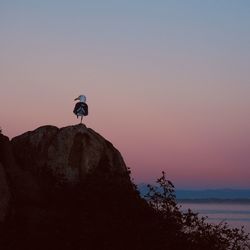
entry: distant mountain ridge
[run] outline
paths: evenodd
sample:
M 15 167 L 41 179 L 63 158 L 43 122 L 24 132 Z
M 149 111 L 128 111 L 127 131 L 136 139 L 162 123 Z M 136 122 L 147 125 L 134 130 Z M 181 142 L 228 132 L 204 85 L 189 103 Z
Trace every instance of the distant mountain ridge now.
M 193 199 L 202 200 L 212 200 L 216 199 L 231 200 L 250 200 L 250 189 L 196 189 L 198 190 L 190 189 L 178 189 L 175 191 L 176 197 L 179 200 L 195 200 Z M 146 194 L 147 190 L 147 185 L 145 184 L 140 184 L 139 183 L 138 188 L 141 194 L 142 195 Z
M 177 199 L 250 199 L 250 189 L 241 189 L 243 190 L 237 189 L 207 189 L 205 190 L 176 190 L 176 195 Z

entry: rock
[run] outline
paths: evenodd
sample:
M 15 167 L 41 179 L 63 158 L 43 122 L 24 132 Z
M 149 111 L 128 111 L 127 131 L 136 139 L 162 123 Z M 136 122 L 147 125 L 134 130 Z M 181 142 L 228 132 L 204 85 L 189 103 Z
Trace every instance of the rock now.
M 0 162 L 0 224 L 4 222 L 8 214 L 9 209 L 10 205 L 11 195 L 9 186 L 7 181 L 7 177 L 3 166 Z
M 6 167 L 4 164 L 5 163 L 4 158 L 5 160 L 5 146 L 9 141 L 8 137 L 4 136 L 5 135 L 0 134 L 0 225 L 4 223 L 5 222 L 7 217 L 10 213 L 11 207 L 10 209 L 11 199 L 11 193 L 10 184 L 7 176 Z
M 113 147 L 113 145 L 96 132 L 82 124 L 70 126 L 59 129 L 53 126 L 44 126 L 35 130 L 13 138 L 11 142 L 16 160 L 23 170 L 30 172 L 40 184 L 50 189 L 55 188 L 69 186 L 74 186 L 83 182 L 88 175 L 96 171 L 103 174 L 103 177 L 112 175 L 119 179 L 128 183 L 130 182 L 126 166 L 122 157 L 118 150 Z
M 14 195 L 15 201 L 22 203 L 26 202 L 30 202 L 30 199 L 38 203 L 41 198 L 41 192 L 39 186 L 31 172 L 21 168 L 17 163 L 14 155 L 12 150 L 12 146 L 10 142 L 8 137 L 1 135 L 0 138 L 0 161 L 4 167 L 6 175 L 8 176 L 9 185 L 12 195 Z
M 130 249 L 129 247 L 137 238 L 137 233 L 147 228 L 145 224 L 145 218 L 151 211 L 141 199 L 129 177 L 129 173 L 120 152 L 108 141 L 93 130 L 81 124 L 60 129 L 54 126 L 44 126 L 28 132 L 14 138 L 10 141 L 7 137 L 0 134 L 0 222 L 8 218 L 7 222 L 0 229 L 0 243 L 1 249 L 15 250 L 20 249 L 103 249 L 103 245 L 108 246 L 104 249 Z M 131 240 L 124 245 L 124 235 L 129 232 Z

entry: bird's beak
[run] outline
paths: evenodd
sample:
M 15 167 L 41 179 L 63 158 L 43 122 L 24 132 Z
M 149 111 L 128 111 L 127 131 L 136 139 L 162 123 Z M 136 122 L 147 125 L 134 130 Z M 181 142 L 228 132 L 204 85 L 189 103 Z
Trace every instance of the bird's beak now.
M 74 101 L 79 100 L 79 97 L 78 97 L 74 99 Z

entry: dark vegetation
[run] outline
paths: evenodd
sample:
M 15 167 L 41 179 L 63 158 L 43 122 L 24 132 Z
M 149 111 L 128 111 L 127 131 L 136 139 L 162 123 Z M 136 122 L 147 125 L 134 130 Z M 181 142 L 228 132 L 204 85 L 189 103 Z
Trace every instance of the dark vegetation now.
M 243 227 L 239 229 L 237 228 L 230 228 L 228 224 L 224 222 L 217 224 L 213 224 L 207 223 L 205 217 L 198 217 L 198 214 L 189 210 L 185 213 L 180 211 L 180 208 L 176 201 L 174 191 L 174 186 L 170 181 L 166 179 L 165 173 L 163 171 L 162 177 L 157 180 L 157 186 L 148 185 L 149 191 L 145 196 L 150 206 L 159 217 L 161 224 L 162 222 L 163 235 L 170 235 L 174 245 L 174 241 L 181 242 L 176 249 L 197 249 L 210 250 L 208 249 L 219 250 L 245 250 L 250 249 L 249 234 L 245 233 Z
M 175 199 L 174 188 L 173 184 L 166 179 L 165 172 L 157 181 L 157 186 L 148 185 L 149 189 L 145 199 L 140 198 L 135 186 L 132 188 L 113 178 L 103 172 L 98 171 L 92 173 L 86 180 L 85 184 L 74 188 L 61 189 L 51 195 L 44 204 L 19 204 L 14 218 L 8 222 L 7 228 L 2 234 L 1 249 L 31 249 L 61 249 L 78 250 L 82 249 L 123 250 L 148 250 L 176 250 L 180 249 L 191 250 L 242 250 L 249 249 L 248 242 L 248 235 L 241 229 L 230 229 L 225 222 L 218 225 L 212 225 L 206 222 L 205 218 L 200 218 L 190 210 L 186 213 L 181 212 Z M 28 221 L 24 215 L 34 213 L 34 221 Z M 25 212 L 20 214 L 18 210 L 26 210 Z

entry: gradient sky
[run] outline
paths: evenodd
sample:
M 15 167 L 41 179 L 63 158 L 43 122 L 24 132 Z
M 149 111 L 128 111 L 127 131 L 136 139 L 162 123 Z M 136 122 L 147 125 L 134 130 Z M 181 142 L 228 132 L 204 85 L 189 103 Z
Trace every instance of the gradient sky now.
M 168 178 L 173 181 L 177 188 L 250 188 L 250 0 L 212 0 L 208 1 L 192 0 L 162 0 L 151 1 L 130 0 L 126 1 L 114 0 L 65 1 L 45 0 L 41 1 L 29 0 L 16 1 L 0 0 L 0 125 L 7 136 L 12 137 L 46 124 L 51 124 L 60 127 L 78 123 L 72 112 L 74 104 L 73 99 L 80 94 L 86 94 L 91 114 L 85 119 L 85 124 L 98 132 L 113 143 L 121 152 L 127 164 L 132 169 L 132 176 L 136 182 L 151 182 L 161 175 L 162 170 L 166 171 Z

